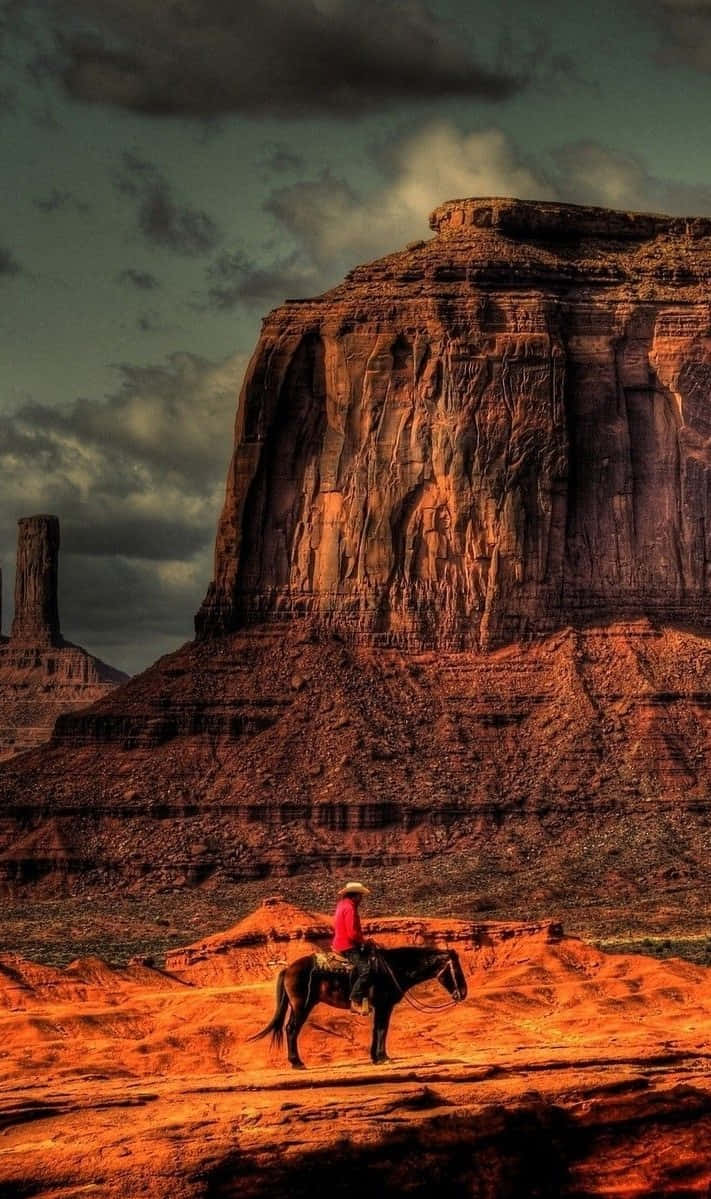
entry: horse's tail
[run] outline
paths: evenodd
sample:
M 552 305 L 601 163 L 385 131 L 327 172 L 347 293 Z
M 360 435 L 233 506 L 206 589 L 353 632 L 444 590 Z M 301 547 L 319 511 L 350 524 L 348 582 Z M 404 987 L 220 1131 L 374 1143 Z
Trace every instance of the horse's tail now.
M 273 1018 L 262 1030 L 248 1038 L 247 1042 L 251 1042 L 262 1039 L 270 1033 L 272 1034 L 272 1044 L 280 1048 L 283 1042 L 283 1027 L 289 1005 L 289 999 L 287 995 L 284 980 L 287 969 L 282 969 L 278 975 L 276 987 L 276 1009 Z

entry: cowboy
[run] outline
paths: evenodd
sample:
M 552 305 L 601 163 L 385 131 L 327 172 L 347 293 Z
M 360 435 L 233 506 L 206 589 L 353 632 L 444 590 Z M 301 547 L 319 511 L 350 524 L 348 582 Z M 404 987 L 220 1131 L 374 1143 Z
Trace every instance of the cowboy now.
M 334 916 L 334 935 L 332 943 L 332 949 L 350 961 L 352 966 L 350 1001 L 351 1009 L 361 1015 L 368 1015 L 371 1009 L 365 991 L 370 973 L 370 947 L 363 936 L 358 909 L 364 896 L 371 894 L 369 889 L 359 882 L 348 882 L 339 893 L 339 897 Z

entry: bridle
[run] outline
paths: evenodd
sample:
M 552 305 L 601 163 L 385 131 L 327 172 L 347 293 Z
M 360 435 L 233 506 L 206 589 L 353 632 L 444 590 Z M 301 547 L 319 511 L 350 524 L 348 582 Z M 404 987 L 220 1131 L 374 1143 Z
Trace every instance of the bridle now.
M 462 998 L 455 971 L 453 958 L 448 954 L 447 960 L 440 970 L 432 978 L 441 981 L 444 975 L 450 971 L 453 989 L 451 1000 L 439 1005 L 425 1005 L 411 997 L 402 987 L 389 964 L 382 956 L 380 960 L 388 973 L 400 994 L 410 1006 L 421 1012 L 436 1012 L 447 1010 L 461 1002 Z M 426 978 L 418 981 L 428 981 Z
M 437 980 L 441 980 L 448 971 L 451 975 L 452 989 L 451 993 L 454 1003 L 460 1002 L 462 998 L 454 966 L 454 960 L 449 954 L 447 960 L 440 971 L 434 976 Z

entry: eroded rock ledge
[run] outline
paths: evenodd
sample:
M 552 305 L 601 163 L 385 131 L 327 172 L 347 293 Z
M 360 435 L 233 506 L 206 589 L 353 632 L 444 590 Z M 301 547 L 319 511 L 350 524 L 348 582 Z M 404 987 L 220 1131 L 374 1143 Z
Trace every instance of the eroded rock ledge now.
M 430 227 L 440 234 L 456 234 L 470 230 L 494 229 L 506 236 L 529 241 L 550 238 L 554 241 L 577 238 L 594 238 L 606 240 L 643 241 L 667 234 L 697 238 L 711 237 L 711 220 L 707 218 L 686 218 L 615 210 L 594 206 L 584 206 L 552 202 L 532 202 L 509 198 L 467 198 L 445 202 L 436 208 L 430 216 Z

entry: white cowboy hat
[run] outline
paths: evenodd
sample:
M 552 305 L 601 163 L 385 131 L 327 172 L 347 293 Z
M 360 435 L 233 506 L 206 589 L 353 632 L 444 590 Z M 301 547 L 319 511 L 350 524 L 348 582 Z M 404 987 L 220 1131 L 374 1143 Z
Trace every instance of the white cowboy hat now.
M 344 896 L 349 893 L 368 895 L 370 894 L 370 890 L 360 882 L 349 882 L 339 891 L 339 895 Z

